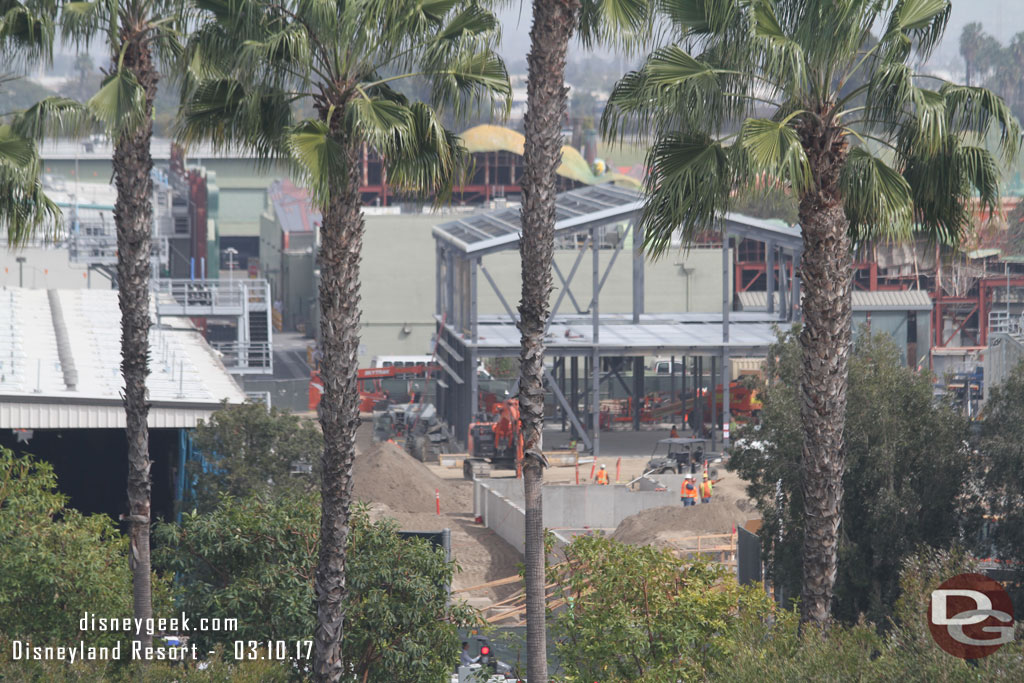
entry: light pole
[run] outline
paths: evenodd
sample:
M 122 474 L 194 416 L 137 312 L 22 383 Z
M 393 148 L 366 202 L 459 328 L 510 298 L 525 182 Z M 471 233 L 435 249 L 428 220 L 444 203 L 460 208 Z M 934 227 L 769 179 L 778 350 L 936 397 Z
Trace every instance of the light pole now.
M 23 288 L 23 268 L 26 261 L 26 257 L 19 256 L 15 258 L 19 266 L 19 288 Z
M 228 257 L 229 279 L 233 280 L 234 258 L 238 253 L 237 249 L 231 247 L 224 249 L 225 253 Z

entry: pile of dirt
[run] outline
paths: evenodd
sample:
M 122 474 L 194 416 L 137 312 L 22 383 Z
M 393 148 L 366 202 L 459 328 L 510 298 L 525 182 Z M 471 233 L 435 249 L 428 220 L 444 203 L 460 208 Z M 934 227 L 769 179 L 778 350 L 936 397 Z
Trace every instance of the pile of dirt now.
M 356 456 L 353 467 L 353 495 L 356 500 L 385 506 L 390 510 L 409 513 L 434 512 L 436 503 L 435 491 L 440 490 L 442 510 L 471 508 L 472 488 L 440 478 L 421 462 L 411 457 L 397 444 L 379 441 Z
M 732 532 L 733 525 L 739 526 L 752 517 L 736 503 L 724 500 L 712 500 L 712 502 L 688 507 L 672 505 L 649 509 L 628 517 L 621 522 L 611 537 L 619 541 L 633 545 L 660 544 L 668 538 Z

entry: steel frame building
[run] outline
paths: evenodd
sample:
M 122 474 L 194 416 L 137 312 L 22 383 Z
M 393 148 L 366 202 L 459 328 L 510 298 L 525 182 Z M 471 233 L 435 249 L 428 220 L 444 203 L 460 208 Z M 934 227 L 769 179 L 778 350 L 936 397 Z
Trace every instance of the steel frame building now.
M 689 313 L 649 314 L 645 312 L 643 237 L 636 223 L 644 203 L 636 191 L 610 185 L 583 187 L 559 194 L 556 205 L 556 243 L 572 236 L 579 254 L 567 275 L 553 263 L 557 289 L 545 338 L 546 354 L 554 359 L 554 367 L 545 370 L 546 386 L 583 441 L 595 455 L 600 453 L 600 384 L 615 377 L 625 386 L 616 369 L 602 371 L 602 358 L 632 358 L 634 387 L 626 389 L 632 397 L 644 396 L 643 357 L 673 355 L 720 359 L 723 389 L 722 424 L 729 425 L 730 409 L 728 387 L 731 376 L 730 356 L 764 355 L 775 337 L 772 326 L 799 317 L 800 284 L 795 268 L 781 270 L 792 274 L 778 283 L 778 311 L 771 295 L 767 312 L 733 312 L 729 237 L 765 242 L 768 255 L 796 265 L 803 247 L 799 228 L 785 228 L 752 218 L 730 214 L 721 221 L 723 290 L 721 314 Z M 517 357 L 521 346 L 516 314 L 509 302 L 520 294 L 502 292 L 484 263 L 487 255 L 518 248 L 521 227 L 518 207 L 475 214 L 435 226 L 436 266 L 435 305 L 437 362 L 444 370 L 437 396 L 440 411 L 461 439 L 480 408 L 477 374 L 478 360 L 490 357 Z M 600 304 L 602 289 L 629 235 L 632 243 L 632 311 L 604 311 Z M 589 420 L 566 398 L 565 359 L 571 359 L 575 386 L 577 360 L 584 357 L 592 393 Z M 593 298 L 583 307 L 572 292 L 572 285 L 589 251 Z M 477 309 L 481 274 L 502 304 L 504 315 L 481 315 Z M 606 230 L 624 226 L 613 248 L 601 249 Z M 564 314 L 559 310 L 567 297 L 584 313 Z M 633 427 L 639 429 L 640 400 L 634 400 Z M 774 269 L 768 269 L 767 292 L 775 293 Z

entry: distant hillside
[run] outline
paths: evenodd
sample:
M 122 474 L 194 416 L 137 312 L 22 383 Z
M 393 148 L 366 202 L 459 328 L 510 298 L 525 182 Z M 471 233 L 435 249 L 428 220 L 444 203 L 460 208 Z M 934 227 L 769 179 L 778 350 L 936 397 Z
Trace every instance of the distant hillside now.
M 42 99 L 57 94 L 48 89 L 24 78 L 16 78 L 0 84 L 0 114 L 6 115 L 18 111 L 26 109 Z

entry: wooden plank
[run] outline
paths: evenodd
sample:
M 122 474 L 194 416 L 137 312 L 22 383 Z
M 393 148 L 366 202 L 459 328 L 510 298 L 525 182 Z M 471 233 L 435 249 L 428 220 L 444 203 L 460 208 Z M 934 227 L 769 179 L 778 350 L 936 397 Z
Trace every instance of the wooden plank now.
M 518 575 L 508 577 L 469 587 L 452 591 L 452 594 L 472 592 L 472 591 L 512 584 L 524 580 Z

